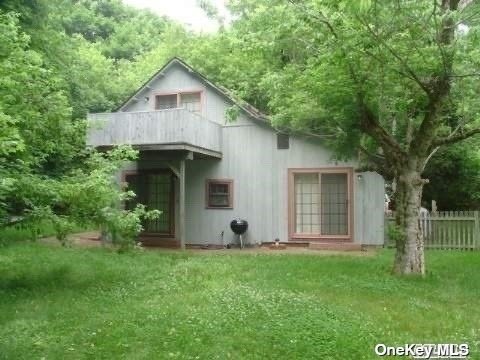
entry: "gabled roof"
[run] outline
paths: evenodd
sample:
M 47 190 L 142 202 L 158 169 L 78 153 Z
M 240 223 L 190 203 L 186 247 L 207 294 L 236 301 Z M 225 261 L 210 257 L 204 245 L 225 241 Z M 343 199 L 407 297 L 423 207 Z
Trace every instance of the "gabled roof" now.
M 120 111 L 138 95 L 153 81 L 160 77 L 169 68 L 174 65 L 178 65 L 183 68 L 203 83 L 208 86 L 218 94 L 238 107 L 253 118 L 259 120 L 269 123 L 269 120 L 267 116 L 251 105 L 241 99 L 235 98 L 229 90 L 215 84 L 209 80 L 203 75 L 194 69 L 178 57 L 175 57 L 170 60 L 154 74 L 136 91 L 124 102 L 115 111 Z

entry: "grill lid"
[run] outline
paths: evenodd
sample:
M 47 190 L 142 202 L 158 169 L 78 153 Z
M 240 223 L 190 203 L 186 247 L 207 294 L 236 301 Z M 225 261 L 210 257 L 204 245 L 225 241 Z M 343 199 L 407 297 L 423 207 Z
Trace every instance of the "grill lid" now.
M 248 223 L 246 220 L 240 219 L 235 219 L 231 221 L 230 225 L 231 229 L 235 234 L 239 235 L 243 234 L 247 231 L 248 227 Z

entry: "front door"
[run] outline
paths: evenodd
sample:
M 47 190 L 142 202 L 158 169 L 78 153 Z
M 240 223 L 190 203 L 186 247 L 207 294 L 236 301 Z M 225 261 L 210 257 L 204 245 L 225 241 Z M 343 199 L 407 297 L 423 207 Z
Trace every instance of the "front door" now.
M 158 209 L 161 213 L 160 217 L 154 220 L 146 220 L 143 224 L 145 235 L 153 235 L 170 237 L 174 237 L 175 233 L 174 228 L 174 201 L 175 197 L 174 190 L 174 174 L 169 170 L 154 170 L 146 171 L 146 170 L 131 174 L 126 175 L 125 179 L 128 184 L 129 189 L 136 193 L 137 197 L 126 206 L 131 209 L 138 203 L 144 204 L 148 210 Z

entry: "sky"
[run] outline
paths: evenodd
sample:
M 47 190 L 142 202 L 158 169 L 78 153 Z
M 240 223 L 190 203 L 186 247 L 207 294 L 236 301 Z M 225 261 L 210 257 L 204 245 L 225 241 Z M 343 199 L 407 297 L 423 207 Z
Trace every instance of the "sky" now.
M 124 3 L 138 8 L 146 8 L 158 14 L 167 16 L 185 25 L 192 30 L 206 32 L 214 32 L 218 27 L 216 21 L 209 19 L 203 11 L 197 4 L 197 0 L 123 0 Z M 212 4 L 218 8 L 221 15 L 228 17 L 227 11 L 225 7 L 226 0 L 210 0 Z

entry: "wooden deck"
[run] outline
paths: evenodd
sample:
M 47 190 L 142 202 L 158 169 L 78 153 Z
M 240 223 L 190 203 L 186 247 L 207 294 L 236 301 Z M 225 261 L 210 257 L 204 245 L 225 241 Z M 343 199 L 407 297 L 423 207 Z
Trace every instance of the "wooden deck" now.
M 88 126 L 87 145 L 95 147 L 108 147 L 123 144 L 130 144 L 139 149 L 158 150 L 185 150 L 192 151 L 215 157 L 222 157 L 222 126 L 199 115 L 182 108 L 165 110 L 133 112 L 100 113 L 88 115 Z

